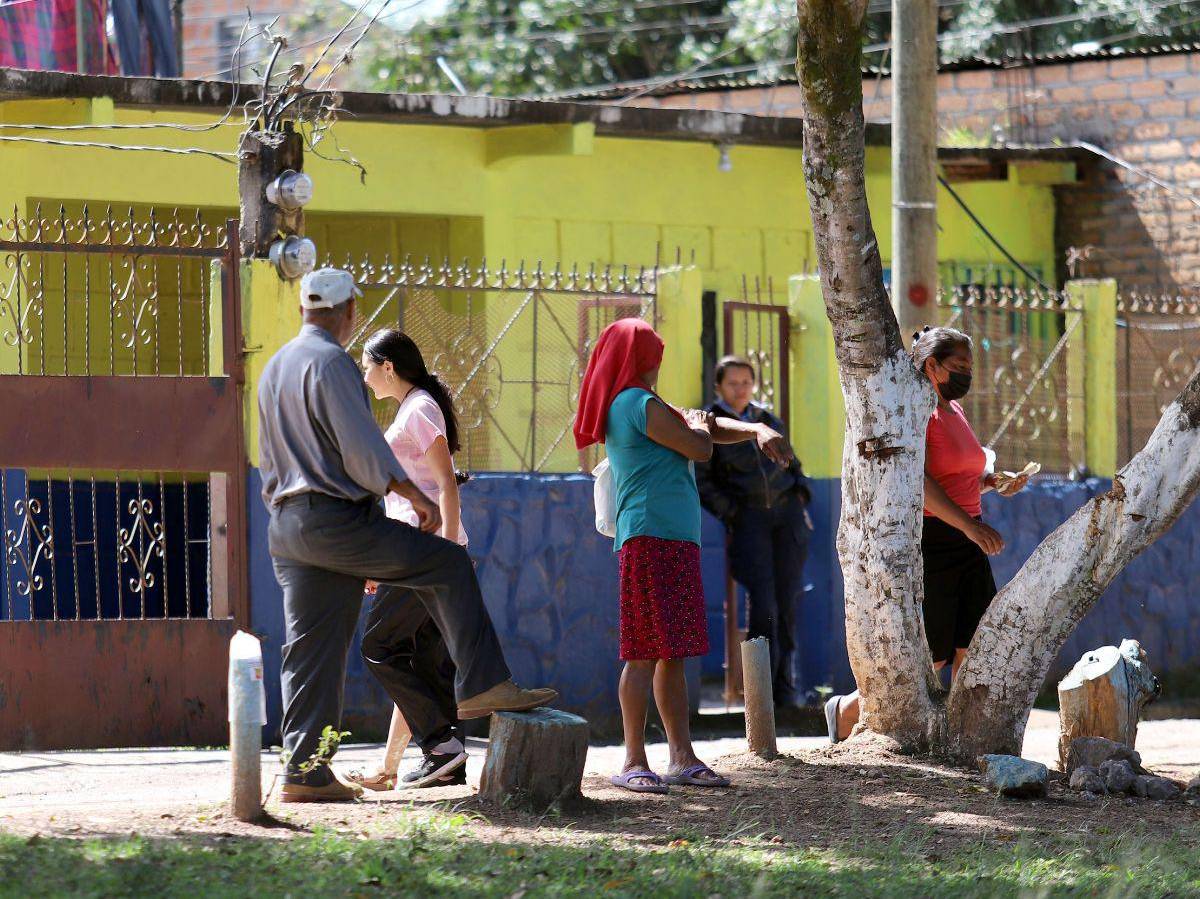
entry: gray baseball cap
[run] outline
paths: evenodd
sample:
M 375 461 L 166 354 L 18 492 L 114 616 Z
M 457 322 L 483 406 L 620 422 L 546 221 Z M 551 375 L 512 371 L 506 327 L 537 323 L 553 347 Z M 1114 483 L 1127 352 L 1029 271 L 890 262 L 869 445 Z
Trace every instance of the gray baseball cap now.
M 311 272 L 303 276 L 300 287 L 300 301 L 303 309 L 320 309 L 337 307 L 352 298 L 363 297 L 362 292 L 357 286 L 351 273 L 345 270 L 329 267 L 325 267 Z

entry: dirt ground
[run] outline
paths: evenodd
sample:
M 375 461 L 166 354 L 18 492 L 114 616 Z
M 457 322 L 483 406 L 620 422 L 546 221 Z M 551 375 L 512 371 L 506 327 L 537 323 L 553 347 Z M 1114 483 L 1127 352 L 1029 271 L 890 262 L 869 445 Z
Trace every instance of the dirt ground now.
M 668 796 L 636 796 L 608 785 L 607 775 L 620 768 L 620 747 L 592 747 L 586 767 L 584 808 L 564 815 L 534 816 L 485 808 L 474 795 L 484 755 L 481 745 L 472 748 L 468 787 L 376 794 L 353 806 L 281 805 L 273 795 L 267 805 L 272 817 L 265 825 L 239 823 L 224 812 L 228 786 L 227 754 L 221 751 L 160 750 L 0 755 L 0 832 L 74 836 L 91 834 L 291 837 L 324 826 L 372 837 L 395 823 L 397 812 L 437 815 L 450 811 L 472 813 L 478 838 L 566 844 L 604 837 L 634 844 L 655 844 L 703 836 L 734 842 L 742 838 L 834 848 L 901 838 L 918 825 L 935 852 L 986 839 L 999 841 L 1138 829 L 1166 839 L 1200 833 L 1200 805 L 1116 798 L 1084 799 L 1054 782 L 1047 800 L 1010 801 L 987 793 L 978 775 L 888 753 L 871 744 L 833 747 L 818 738 L 783 738 L 781 758 L 769 763 L 743 753 L 744 740 L 726 738 L 698 743 L 700 752 L 735 781 L 732 790 L 674 789 Z M 1137 742 L 1147 768 L 1184 781 L 1200 773 L 1200 719 L 1144 722 Z M 1057 715 L 1035 711 L 1027 737 L 1024 755 L 1054 765 Z M 378 747 L 349 747 L 337 756 L 341 766 L 367 768 L 379 755 Z M 664 761 L 665 746 L 651 747 L 652 765 Z M 264 782 L 269 786 L 275 767 L 264 764 Z

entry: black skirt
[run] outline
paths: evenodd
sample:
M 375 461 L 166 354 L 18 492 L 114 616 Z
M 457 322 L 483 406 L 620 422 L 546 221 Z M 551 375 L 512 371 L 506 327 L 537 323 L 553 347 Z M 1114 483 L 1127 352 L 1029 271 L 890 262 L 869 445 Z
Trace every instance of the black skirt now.
M 925 516 L 921 546 L 924 568 L 924 620 L 926 633 L 934 662 L 952 662 L 956 649 L 967 649 L 980 620 L 997 591 L 988 556 L 962 532 L 938 518 Z

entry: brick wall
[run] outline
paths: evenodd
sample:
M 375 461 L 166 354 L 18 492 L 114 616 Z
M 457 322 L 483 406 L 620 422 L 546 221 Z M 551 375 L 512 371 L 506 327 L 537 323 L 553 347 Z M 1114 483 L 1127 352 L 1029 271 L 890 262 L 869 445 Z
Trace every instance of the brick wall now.
M 187 0 L 184 6 L 183 30 L 184 76 L 189 78 L 204 77 L 217 77 L 229 64 L 228 50 L 231 40 L 222 41 L 222 28 L 232 33 L 232 44 L 236 44 L 237 36 L 246 18 L 246 9 L 250 9 L 256 21 L 268 21 L 286 5 L 278 0 Z M 257 53 L 251 53 L 248 62 L 255 62 L 262 54 L 263 48 L 256 45 Z
M 1145 177 L 1098 158 L 1081 166 L 1079 184 L 1058 188 L 1057 243 L 1064 270 L 1067 248 L 1090 246 L 1089 258 L 1076 269 L 1077 275 L 1114 276 L 1127 285 L 1192 288 L 1200 284 L 1200 53 L 1184 52 L 1152 56 L 1080 61 L 1019 68 L 943 72 L 939 77 L 938 102 L 943 144 L 984 143 L 1035 144 L 1090 142 L 1144 170 L 1177 192 L 1150 183 Z M 763 115 L 797 116 L 800 112 L 799 89 L 792 84 L 774 87 L 688 93 L 646 100 L 647 105 L 724 110 Z M 868 120 L 887 122 L 891 114 L 891 79 L 868 78 L 864 82 L 864 111 Z

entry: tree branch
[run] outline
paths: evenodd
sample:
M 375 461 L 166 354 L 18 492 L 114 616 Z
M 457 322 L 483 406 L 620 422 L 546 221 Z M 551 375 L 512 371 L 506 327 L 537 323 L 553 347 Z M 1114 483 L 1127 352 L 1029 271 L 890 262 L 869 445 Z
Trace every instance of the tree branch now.
M 984 617 L 949 696 L 948 713 L 953 754 L 968 762 L 983 752 L 1019 753 L 1029 711 L 1050 667 L 1068 636 L 1120 571 L 1172 526 L 1200 491 L 1200 371 L 1164 413 L 1145 447 L 1115 476 L 1112 490 L 1091 500 L 1041 543 L 1010 583 L 996 596 Z

